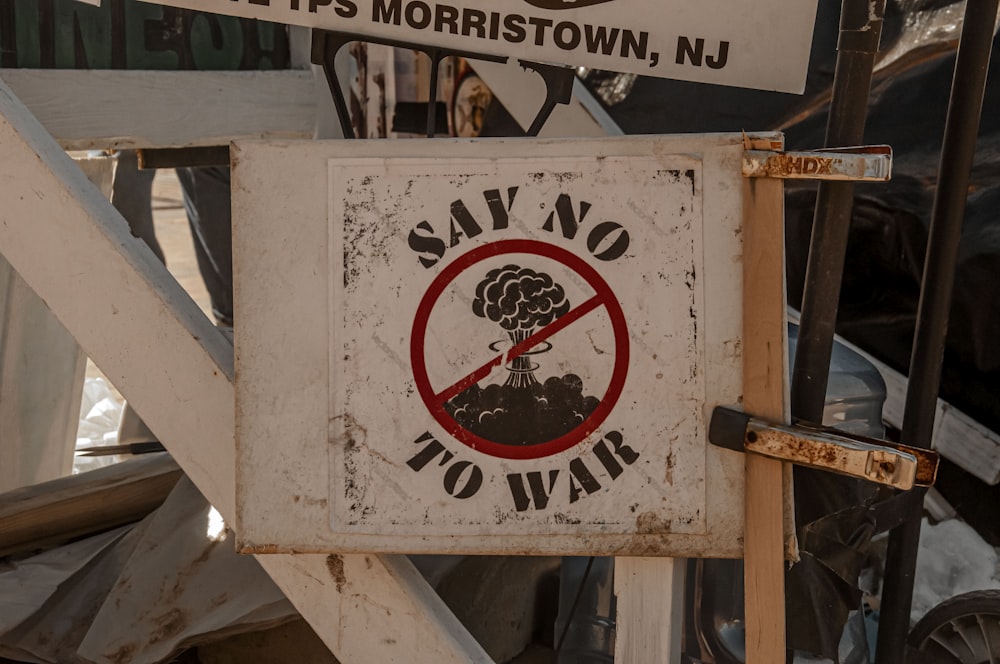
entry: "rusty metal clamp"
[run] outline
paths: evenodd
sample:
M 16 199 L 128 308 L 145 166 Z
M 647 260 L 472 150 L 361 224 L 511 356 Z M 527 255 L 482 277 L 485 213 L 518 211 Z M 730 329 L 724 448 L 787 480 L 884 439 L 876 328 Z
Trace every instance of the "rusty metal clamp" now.
M 774 150 L 744 150 L 742 172 L 744 177 L 760 178 L 884 182 L 891 178 L 892 164 L 892 148 L 887 145 L 876 145 L 811 151 L 789 152 Z
M 709 429 L 709 439 L 712 444 L 737 451 L 758 454 L 780 460 L 859 478 L 905 490 L 918 486 L 931 486 L 935 482 L 939 459 L 937 453 L 888 441 L 868 438 L 825 427 L 774 424 L 735 410 L 721 406 L 714 409 Z

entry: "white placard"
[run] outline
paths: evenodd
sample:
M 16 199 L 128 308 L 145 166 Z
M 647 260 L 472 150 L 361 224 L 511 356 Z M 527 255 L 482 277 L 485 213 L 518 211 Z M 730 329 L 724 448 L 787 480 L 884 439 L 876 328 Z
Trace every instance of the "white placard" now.
M 743 210 L 742 135 L 582 140 L 239 142 L 234 146 L 234 262 L 238 327 L 236 335 L 239 538 L 244 552 L 313 551 L 740 556 L 743 530 L 743 455 L 707 444 L 707 421 L 715 405 L 738 405 L 742 398 L 743 287 L 742 238 Z M 783 327 L 774 325 L 774 346 L 781 347 Z M 760 293 L 754 302 L 783 298 L 777 293 Z
M 818 0 L 768 0 L 760 3 L 737 0 L 498 0 L 485 4 L 459 0 L 220 0 L 157 0 L 159 4 L 339 31 L 475 53 L 707 83 L 797 93 L 804 88 Z
M 688 534 L 705 533 L 704 351 L 699 329 L 703 300 L 701 162 L 679 154 L 668 158 L 586 157 L 546 160 L 330 160 L 331 217 L 331 501 L 334 532 L 446 535 L 474 532 L 482 534 L 621 534 L 652 527 Z

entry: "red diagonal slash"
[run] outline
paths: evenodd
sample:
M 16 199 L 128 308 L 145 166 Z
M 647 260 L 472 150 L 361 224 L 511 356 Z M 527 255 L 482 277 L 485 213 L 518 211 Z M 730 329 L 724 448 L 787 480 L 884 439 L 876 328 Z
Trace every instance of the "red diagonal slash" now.
M 535 346 L 543 342 L 571 324 L 602 305 L 601 296 L 595 295 L 581 305 L 571 310 L 537 332 L 515 345 L 505 353 L 496 357 L 443 391 L 434 395 L 434 402 L 436 406 L 440 406 L 487 376 L 498 366 L 505 363 L 511 362 Z
M 444 268 L 431 282 L 416 311 L 410 341 L 410 354 L 416 389 L 431 415 L 448 434 L 472 449 L 492 457 L 507 459 L 538 459 L 558 453 L 579 443 L 596 430 L 613 411 L 624 388 L 629 368 L 629 343 L 628 328 L 622 308 L 611 288 L 594 267 L 578 256 L 557 246 L 535 240 L 511 239 L 480 246 L 463 255 Z M 598 307 L 603 307 L 608 314 L 615 341 L 614 364 L 607 390 L 594 411 L 573 430 L 545 443 L 528 446 L 515 446 L 494 442 L 480 437 L 458 423 L 445 409 L 444 403 L 487 376 L 503 363 L 526 354 L 533 348 Z M 486 260 L 503 256 L 507 254 L 528 254 L 554 261 L 583 278 L 594 291 L 595 296 L 474 372 L 440 393 L 436 393 L 431 386 L 424 358 L 428 319 L 438 300 L 464 271 Z

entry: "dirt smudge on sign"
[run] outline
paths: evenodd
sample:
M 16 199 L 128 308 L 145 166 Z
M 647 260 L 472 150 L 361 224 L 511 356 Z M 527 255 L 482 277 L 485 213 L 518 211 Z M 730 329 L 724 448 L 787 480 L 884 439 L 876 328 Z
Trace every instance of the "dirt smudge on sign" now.
M 637 517 L 636 522 L 636 532 L 640 535 L 667 534 L 671 533 L 672 521 L 662 518 L 654 512 L 644 512 Z
M 338 593 L 343 593 L 343 588 L 347 581 L 344 569 L 344 565 L 343 556 L 332 554 L 327 556 L 326 561 L 326 565 L 331 577 L 334 581 Z

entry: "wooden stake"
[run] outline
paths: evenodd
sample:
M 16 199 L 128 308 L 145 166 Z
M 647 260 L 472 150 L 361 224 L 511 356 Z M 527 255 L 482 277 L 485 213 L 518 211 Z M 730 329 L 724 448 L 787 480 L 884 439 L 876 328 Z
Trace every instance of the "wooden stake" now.
M 686 559 L 673 558 L 617 557 L 615 561 L 615 591 L 617 598 L 615 661 L 633 664 L 660 664 L 677 662 L 680 656 L 684 606 L 684 584 Z
M 0 556 L 26 552 L 40 547 L 55 545 L 75 538 L 100 532 L 141 519 L 161 505 L 183 473 L 168 454 L 151 454 L 84 473 L 48 481 L 0 494 Z
M 784 293 L 783 244 L 783 184 L 782 180 L 757 179 L 744 182 L 745 209 L 743 233 L 744 251 L 744 379 L 744 411 L 777 421 L 786 421 L 785 377 L 786 373 L 785 314 L 784 297 L 774 297 L 774 293 Z M 773 664 L 785 661 L 784 552 L 784 463 L 754 455 L 746 455 L 745 566 L 746 664 Z M 755 149 L 780 149 L 769 141 Z

